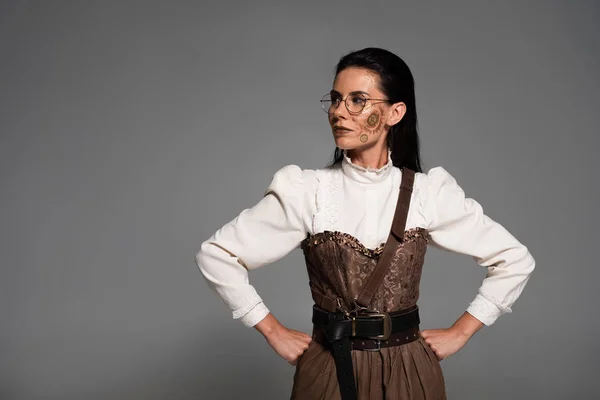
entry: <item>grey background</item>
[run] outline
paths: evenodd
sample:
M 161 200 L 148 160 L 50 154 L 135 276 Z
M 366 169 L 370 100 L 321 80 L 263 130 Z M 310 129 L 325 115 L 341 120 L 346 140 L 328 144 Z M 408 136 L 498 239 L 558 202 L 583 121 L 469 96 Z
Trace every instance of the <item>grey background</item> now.
M 334 65 L 345 52 L 369 46 L 385 47 L 401 56 L 414 72 L 425 170 L 442 164 L 486 211 L 529 247 L 538 266 L 512 313 L 477 333 L 460 352 L 442 362 L 450 399 L 587 399 L 598 398 L 598 249 L 598 103 L 600 59 L 599 3 L 568 1 L 514 2 L 317 2 L 237 4 L 196 2 L 5 2 L 0 3 L 0 174 L 1 180 L 0 399 L 288 399 L 295 370 L 273 352 L 259 333 L 231 319 L 229 311 L 209 289 L 193 261 L 201 242 L 244 209 L 257 203 L 276 170 L 291 162 L 305 168 L 320 168 L 330 161 L 335 144 L 317 100 L 331 88 Z M 422 281 L 422 329 L 449 327 L 471 302 L 485 273 L 471 258 L 430 248 Z M 309 332 L 312 303 L 301 252 L 295 249 L 287 258 L 251 273 L 249 277 L 275 316 L 286 326 Z

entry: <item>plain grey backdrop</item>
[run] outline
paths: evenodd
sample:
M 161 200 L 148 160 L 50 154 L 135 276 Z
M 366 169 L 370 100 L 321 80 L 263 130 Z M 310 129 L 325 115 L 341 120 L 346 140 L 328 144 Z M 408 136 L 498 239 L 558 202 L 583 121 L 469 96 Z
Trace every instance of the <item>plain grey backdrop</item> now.
M 1 184 L 0 399 L 289 399 L 294 368 L 276 355 L 257 331 L 243 326 L 208 288 L 193 260 L 199 245 L 221 226 L 260 200 L 275 171 L 288 163 L 318 169 L 330 162 L 335 145 L 319 100 L 331 87 L 335 63 L 347 52 L 370 46 L 387 48 L 406 60 L 414 75 L 425 172 L 440 164 L 453 174 L 468 194 L 530 249 L 538 265 L 513 311 L 477 333 L 461 351 L 442 362 L 449 399 L 599 399 L 598 369 L 599 201 L 598 180 L 600 63 L 600 6 L 594 1 L 482 2 L 351 1 L 307 2 L 116 2 L 4 1 L 0 3 L 0 169 Z M 450 327 L 472 300 L 486 272 L 470 258 L 429 248 L 421 286 L 422 329 Z M 251 273 L 249 278 L 275 316 L 287 327 L 310 332 L 311 300 L 302 253 L 297 249 L 281 260 Z

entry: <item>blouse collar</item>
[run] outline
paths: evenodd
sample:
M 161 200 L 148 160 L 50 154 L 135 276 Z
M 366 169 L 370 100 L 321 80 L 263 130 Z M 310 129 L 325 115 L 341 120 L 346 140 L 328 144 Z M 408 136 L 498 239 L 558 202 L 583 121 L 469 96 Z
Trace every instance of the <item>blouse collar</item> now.
M 358 165 L 352 162 L 348 155 L 346 150 L 343 150 L 342 169 L 344 175 L 359 183 L 368 184 L 384 181 L 390 174 L 392 170 L 391 149 L 388 148 L 388 158 L 386 164 L 380 168 L 364 167 Z

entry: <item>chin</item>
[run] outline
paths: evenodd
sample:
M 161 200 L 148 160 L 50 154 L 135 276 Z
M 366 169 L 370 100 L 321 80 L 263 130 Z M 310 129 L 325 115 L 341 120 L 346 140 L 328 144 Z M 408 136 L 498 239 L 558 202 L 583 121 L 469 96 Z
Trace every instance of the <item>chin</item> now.
M 356 142 L 356 139 L 351 138 L 342 136 L 338 137 L 334 137 L 334 140 L 337 147 L 342 150 L 351 150 L 359 146 Z

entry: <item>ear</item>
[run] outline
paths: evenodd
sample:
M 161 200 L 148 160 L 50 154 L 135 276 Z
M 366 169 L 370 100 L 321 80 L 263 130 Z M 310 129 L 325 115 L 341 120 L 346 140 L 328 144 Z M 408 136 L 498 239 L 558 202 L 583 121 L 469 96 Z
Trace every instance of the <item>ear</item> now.
M 387 125 L 392 126 L 396 124 L 402 119 L 406 112 L 407 107 L 406 107 L 405 103 L 401 102 L 398 102 L 391 105 L 387 121 Z

